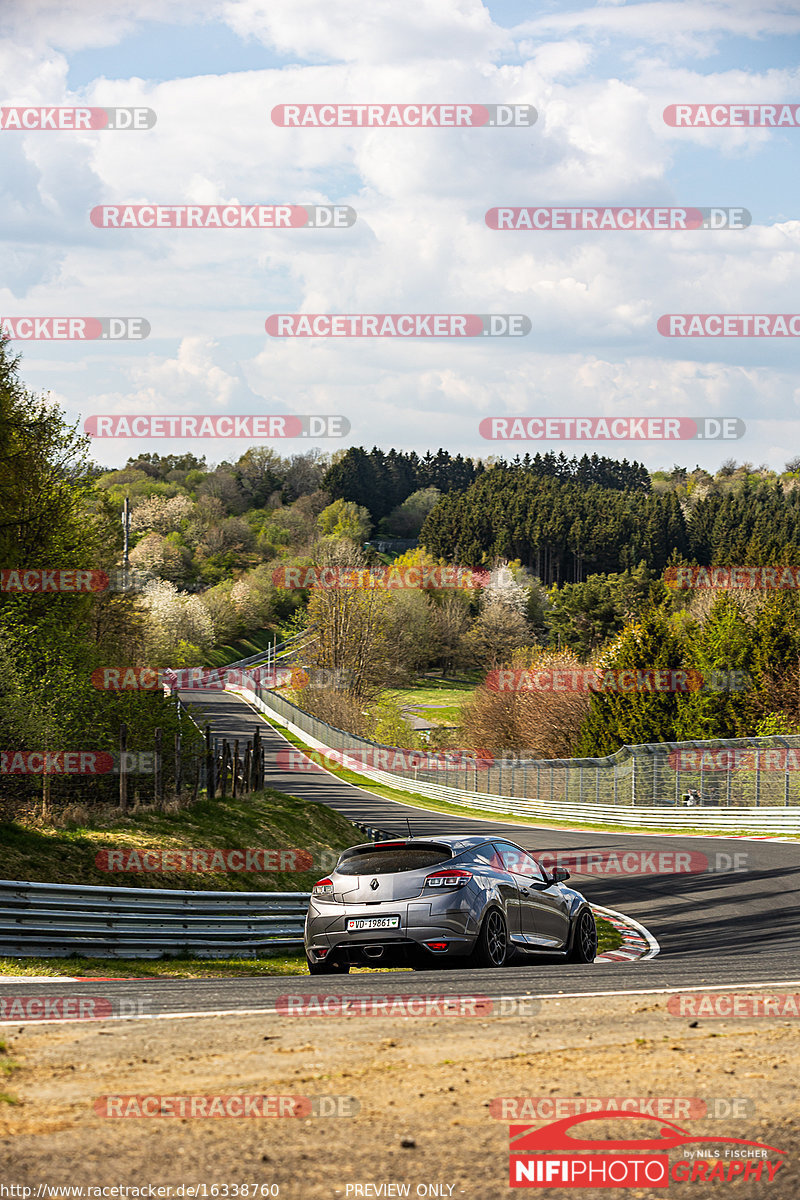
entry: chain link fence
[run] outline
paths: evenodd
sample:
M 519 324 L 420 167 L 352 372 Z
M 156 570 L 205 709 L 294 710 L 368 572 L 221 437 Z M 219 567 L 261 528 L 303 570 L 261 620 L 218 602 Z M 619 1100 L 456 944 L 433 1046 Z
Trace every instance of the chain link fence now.
M 371 766 L 417 782 L 519 800 L 533 799 L 568 805 L 594 804 L 607 806 L 752 808 L 798 806 L 800 802 L 800 736 L 776 736 L 743 739 L 675 742 L 625 746 L 611 756 L 599 758 L 542 760 L 517 755 L 472 757 L 462 752 L 411 751 L 382 745 L 335 728 L 254 682 L 250 690 L 272 711 L 324 746 L 346 753 Z

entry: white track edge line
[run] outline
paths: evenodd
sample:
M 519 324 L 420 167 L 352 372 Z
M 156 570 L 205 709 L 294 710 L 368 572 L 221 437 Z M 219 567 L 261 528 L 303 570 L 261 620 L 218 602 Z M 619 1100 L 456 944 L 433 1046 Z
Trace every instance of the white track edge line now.
M 727 995 L 726 989 L 740 989 L 750 991 L 759 988 L 800 987 L 800 980 L 778 980 L 726 984 L 692 985 L 656 988 L 622 989 L 585 992 L 527 993 L 508 995 L 490 996 L 493 1001 L 509 1001 L 539 999 L 552 999 L 556 1000 L 621 996 L 669 995 L 689 992 L 719 992 Z M 274 1008 L 256 1009 L 203 1010 L 199 1011 L 152 1014 L 134 1014 L 99 1018 L 95 1021 L 60 1018 L 49 1020 L 28 1020 L 24 1019 L 0 1021 L 0 1027 L 31 1026 L 41 1026 L 53 1024 L 100 1024 L 111 1021 L 163 1020 L 195 1019 L 209 1017 L 244 1016 L 259 1015 L 288 1016 Z M 479 993 L 452 993 L 452 995 L 466 995 Z M 424 995 L 427 993 L 407 993 L 411 995 Z M 450 993 L 435 993 L 445 996 Z M 356 998 L 360 993 L 352 993 Z

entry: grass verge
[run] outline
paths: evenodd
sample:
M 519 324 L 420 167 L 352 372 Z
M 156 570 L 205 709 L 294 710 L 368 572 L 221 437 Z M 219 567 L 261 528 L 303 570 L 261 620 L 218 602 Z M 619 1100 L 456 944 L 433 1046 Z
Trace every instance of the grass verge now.
M 307 891 L 340 851 L 361 840 L 362 835 L 346 818 L 326 805 L 311 803 L 270 789 L 232 800 L 202 800 L 174 811 L 147 810 L 123 815 L 117 808 L 94 814 L 87 810 L 91 823 L 76 823 L 66 828 L 24 825 L 18 822 L 0 822 L 0 879 L 34 882 L 219 891 Z M 311 854 L 314 866 L 304 871 L 134 871 L 108 871 L 95 864 L 98 852 L 108 849 L 136 850 L 245 849 L 301 849 Z

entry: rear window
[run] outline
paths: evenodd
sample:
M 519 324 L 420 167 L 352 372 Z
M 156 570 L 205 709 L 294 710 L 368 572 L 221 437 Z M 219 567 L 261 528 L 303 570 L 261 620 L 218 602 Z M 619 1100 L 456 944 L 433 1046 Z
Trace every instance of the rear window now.
M 350 852 L 346 852 L 336 868 L 337 873 L 346 875 L 384 874 L 428 868 L 447 861 L 452 857 L 449 848 L 430 845 L 408 845 L 381 850 L 372 848 Z

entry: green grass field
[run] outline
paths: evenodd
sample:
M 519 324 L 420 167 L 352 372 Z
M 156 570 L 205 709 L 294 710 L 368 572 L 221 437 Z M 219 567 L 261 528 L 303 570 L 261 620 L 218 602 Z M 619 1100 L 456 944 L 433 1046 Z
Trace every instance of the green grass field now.
M 84 822 L 67 828 L 28 826 L 12 821 L 0 824 L 0 878 L 36 882 L 181 889 L 257 891 L 307 891 L 329 864 L 332 854 L 360 841 L 362 835 L 347 819 L 325 805 L 308 803 L 276 791 L 266 790 L 235 800 L 201 800 L 190 806 L 166 812 L 149 809 L 124 816 L 117 810 L 107 810 L 106 816 L 88 811 Z M 94 865 L 98 852 L 105 849 L 147 850 L 214 849 L 301 849 L 311 854 L 314 865 L 307 871 L 259 872 L 255 871 L 213 872 L 110 872 Z
M 217 645 L 207 652 L 204 665 L 211 668 L 224 666 L 240 659 L 250 657 L 262 651 L 266 651 L 276 638 L 276 634 L 270 630 L 263 629 L 252 632 L 241 638 L 230 643 Z
M 428 718 L 440 724 L 450 726 L 458 724 L 463 703 L 473 695 L 476 685 L 475 681 L 459 680 L 429 679 L 421 678 L 412 686 L 386 690 L 381 696 L 398 704 L 401 709 L 412 707 L 415 715 Z

